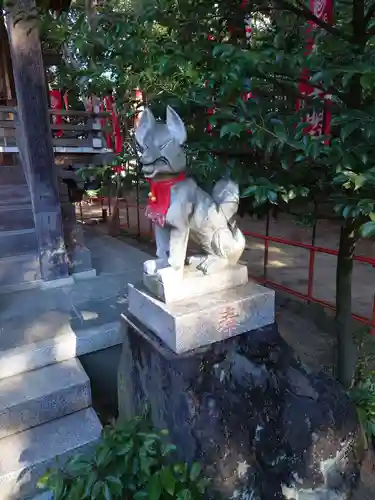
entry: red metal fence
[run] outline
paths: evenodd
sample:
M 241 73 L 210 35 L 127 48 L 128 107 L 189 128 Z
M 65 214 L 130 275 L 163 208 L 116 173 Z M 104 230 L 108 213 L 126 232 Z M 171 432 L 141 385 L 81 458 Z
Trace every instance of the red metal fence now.
M 246 231 L 243 231 L 245 236 L 258 239 L 264 242 L 264 269 L 262 277 L 256 276 L 252 276 L 253 279 L 263 284 L 287 293 L 304 300 L 321 305 L 335 311 L 335 306 L 331 303 L 314 296 L 313 290 L 313 286 L 315 267 L 315 258 L 317 253 L 336 256 L 338 255 L 338 251 L 322 247 L 270 236 Z M 267 278 L 268 266 L 268 251 L 270 242 L 288 246 L 302 248 L 309 252 L 309 261 L 307 287 L 306 293 L 300 292 L 286 286 L 270 280 Z M 365 324 L 375 327 L 375 292 L 372 301 L 372 315 L 370 319 L 353 313 L 351 317 Z M 364 263 L 375 267 L 375 259 L 362 256 L 354 256 L 355 261 Z
M 337 257 L 339 251 L 319 246 L 314 245 L 315 237 L 315 232 L 313 229 L 312 244 L 309 244 L 269 235 L 269 220 L 267 217 L 265 234 L 247 231 L 242 231 L 246 237 L 262 241 L 264 246 L 263 251 L 263 272 L 261 276 L 251 274 L 251 278 L 262 284 L 287 293 L 293 296 L 308 302 L 319 304 L 331 310 L 335 310 L 335 306 L 330 302 L 322 299 L 314 295 L 314 278 L 316 254 L 323 254 Z M 268 278 L 269 264 L 269 249 L 270 243 L 304 249 L 309 255 L 308 271 L 306 292 L 301 292 L 272 280 Z M 129 203 L 124 200 L 121 203 L 121 208 L 124 213 L 121 226 L 138 236 L 153 238 L 152 223 L 139 215 L 144 211 L 145 207 L 138 203 Z M 372 310 L 371 317 L 367 317 L 353 313 L 352 316 L 355 320 L 372 327 L 372 331 L 375 332 L 375 292 L 372 298 Z M 110 216 L 113 208 L 110 198 L 101 198 L 95 200 L 100 203 L 100 208 L 106 210 Z M 356 255 L 354 261 L 369 265 L 375 268 L 375 258 Z M 131 220 L 130 213 L 131 208 L 136 210 L 136 223 L 134 228 Z M 80 206 L 81 219 L 85 218 L 81 206 Z

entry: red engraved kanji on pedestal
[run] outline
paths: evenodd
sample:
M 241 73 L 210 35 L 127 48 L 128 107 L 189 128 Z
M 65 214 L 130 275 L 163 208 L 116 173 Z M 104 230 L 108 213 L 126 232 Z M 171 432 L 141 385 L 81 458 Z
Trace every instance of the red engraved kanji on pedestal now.
M 224 311 L 221 312 L 218 319 L 217 328 L 220 333 L 230 335 L 236 327 L 238 323 L 238 315 L 233 307 L 226 307 Z

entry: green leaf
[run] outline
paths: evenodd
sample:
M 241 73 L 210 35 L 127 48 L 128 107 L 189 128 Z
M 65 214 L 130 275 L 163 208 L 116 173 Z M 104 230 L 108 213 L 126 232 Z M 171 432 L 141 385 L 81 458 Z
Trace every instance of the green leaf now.
M 62 477 L 60 476 L 58 476 L 52 489 L 52 490 L 54 494 L 54 499 L 59 500 L 61 500 L 63 497 L 64 491 L 65 489 Z
M 354 177 L 355 190 L 356 190 L 360 189 L 365 183 L 366 182 L 366 178 L 364 175 L 360 174 L 359 174 Z
M 287 135 L 284 126 L 281 124 L 279 124 L 274 127 L 274 131 L 277 137 L 283 142 L 285 142 L 287 139 Z
M 162 492 L 162 486 L 160 478 L 160 474 L 161 473 L 158 472 L 154 473 L 150 480 L 148 484 L 148 490 L 147 488 L 149 500 L 159 500 L 160 497 Z
M 323 80 L 323 72 L 321 71 L 319 71 L 313 75 L 310 80 L 313 83 L 317 83 Z
M 104 484 L 103 481 L 99 480 L 94 485 L 92 489 L 91 496 L 91 500 L 96 500 L 99 496 L 101 494 L 102 490 Z
M 371 74 L 366 74 L 366 73 L 362 75 L 360 80 L 362 88 L 365 90 L 371 90 L 373 86 L 374 82 L 374 76 Z
M 355 73 L 356 72 L 351 71 L 347 71 L 342 78 L 342 84 L 344 88 L 347 87 L 353 77 Z
M 161 480 L 163 488 L 167 491 L 168 494 L 172 495 L 174 494 L 176 481 L 174 476 L 170 468 L 171 467 L 166 467 L 162 469 L 161 474 Z
M 369 221 L 362 225 L 360 229 L 360 234 L 362 238 L 371 238 L 375 236 L 375 222 L 371 221 Z
M 269 201 L 274 204 L 276 204 L 277 200 L 278 197 L 276 192 L 272 191 L 268 191 L 268 192 L 267 196 Z
M 203 478 L 198 481 L 197 485 L 196 485 L 199 492 L 199 493 L 204 494 L 207 487 L 210 483 L 210 482 L 207 478 Z
M 45 489 L 48 485 L 51 473 L 52 472 L 48 471 L 38 480 L 37 485 L 37 487 L 40 489 Z
M 350 122 L 341 128 L 340 135 L 342 140 L 344 141 L 351 135 L 354 130 L 358 129 L 359 125 L 360 124 L 356 121 L 352 121 L 354 122 Z
M 176 451 L 176 446 L 170 443 L 166 443 L 168 444 L 164 444 L 162 448 L 162 455 L 165 456 L 166 456 Z
M 134 500 L 143 500 L 147 498 L 148 498 L 148 496 L 147 492 L 143 491 L 137 491 L 134 495 Z
M 123 456 L 129 454 L 129 453 L 134 447 L 134 441 L 131 439 L 129 439 L 129 440 L 120 450 L 117 454 L 119 456 Z
M 186 489 L 185 489 L 180 492 L 179 492 L 177 496 L 177 500 L 190 500 L 192 499 L 192 495 L 190 490 Z
M 112 496 L 109 486 L 108 488 L 108 484 L 104 484 L 103 488 L 105 500 L 112 500 Z
M 111 460 L 112 455 L 111 450 L 107 447 L 103 447 L 99 453 L 97 457 L 96 462 L 98 467 L 106 466 Z
M 232 122 L 221 127 L 220 134 L 220 138 L 222 138 L 227 135 L 234 136 L 239 136 L 240 134 L 244 129 L 244 125 L 239 123 Z
M 121 481 L 119 478 L 112 476 L 106 476 L 105 480 L 109 487 L 111 491 L 115 496 L 119 496 L 121 495 L 123 490 L 123 486 Z
M 97 473 L 94 469 L 89 475 L 87 481 L 85 492 L 84 494 L 85 498 L 87 498 L 91 497 L 93 487 L 97 479 Z
M 150 470 L 152 466 L 154 463 L 154 459 L 148 456 L 145 456 L 141 455 L 140 458 L 140 468 L 143 473 L 147 476 L 151 475 L 150 474 Z
M 200 464 L 195 462 L 192 466 L 190 472 L 190 480 L 194 482 L 197 480 L 200 474 L 202 469 Z

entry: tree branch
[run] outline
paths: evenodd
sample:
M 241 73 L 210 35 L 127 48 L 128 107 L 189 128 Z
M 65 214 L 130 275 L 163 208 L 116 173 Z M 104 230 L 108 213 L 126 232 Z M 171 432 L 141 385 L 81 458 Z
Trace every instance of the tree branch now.
M 280 5 L 286 10 L 306 19 L 313 22 L 327 32 L 335 36 L 345 40 L 349 42 L 353 41 L 352 37 L 346 34 L 339 29 L 327 23 L 315 16 L 311 10 L 307 7 L 299 0 L 297 0 L 299 8 L 285 0 L 275 0 L 275 3 Z

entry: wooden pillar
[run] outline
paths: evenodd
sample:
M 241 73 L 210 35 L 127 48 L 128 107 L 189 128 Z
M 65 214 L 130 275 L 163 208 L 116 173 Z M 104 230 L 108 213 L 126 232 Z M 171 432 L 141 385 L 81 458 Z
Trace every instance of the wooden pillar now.
M 42 279 L 49 281 L 64 278 L 69 276 L 68 263 L 64 240 L 56 170 L 48 110 L 47 93 L 39 33 L 33 22 L 23 20 L 14 24 L 13 20 L 19 11 L 30 12 L 35 5 L 34 0 L 16 0 L 12 12 L 8 16 L 7 23 L 17 101 L 19 130 L 17 130 L 19 148 L 22 162 L 30 190 L 39 249 Z

